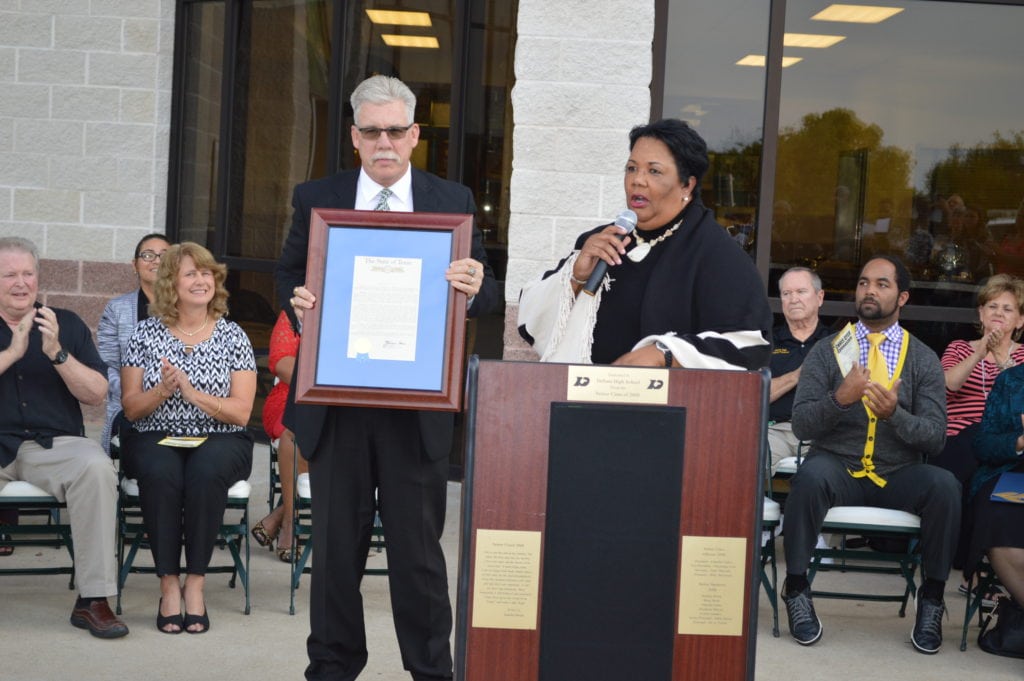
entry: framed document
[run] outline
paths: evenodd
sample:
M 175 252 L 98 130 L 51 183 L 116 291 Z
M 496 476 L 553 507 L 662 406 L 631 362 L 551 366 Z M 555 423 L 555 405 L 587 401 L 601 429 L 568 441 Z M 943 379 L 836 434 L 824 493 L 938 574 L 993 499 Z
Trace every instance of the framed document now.
M 315 308 L 305 314 L 296 377 L 296 401 L 301 403 L 453 411 L 460 410 L 465 346 L 466 295 L 453 289 L 444 276 L 450 262 L 470 256 L 473 216 L 464 214 L 381 212 L 331 209 L 312 209 L 305 286 L 318 298 Z

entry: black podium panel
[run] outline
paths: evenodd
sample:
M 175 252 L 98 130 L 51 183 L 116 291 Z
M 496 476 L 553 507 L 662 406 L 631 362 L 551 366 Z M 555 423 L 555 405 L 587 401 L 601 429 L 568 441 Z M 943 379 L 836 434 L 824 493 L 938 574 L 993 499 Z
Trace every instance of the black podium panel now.
M 676 627 L 675 594 L 678 578 L 681 495 L 686 409 L 681 407 L 571 403 L 551 403 L 538 681 L 643 679 L 647 681 L 671 681 L 673 672 L 673 643 Z

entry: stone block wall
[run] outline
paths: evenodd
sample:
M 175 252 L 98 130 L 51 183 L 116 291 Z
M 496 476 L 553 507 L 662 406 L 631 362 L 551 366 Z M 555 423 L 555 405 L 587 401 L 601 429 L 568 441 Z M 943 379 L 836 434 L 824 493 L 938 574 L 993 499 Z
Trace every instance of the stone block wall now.
M 34 240 L 42 257 L 42 302 L 76 310 L 94 330 L 106 299 L 136 286 L 129 264 L 136 242 L 147 233 L 164 232 L 175 4 L 174 0 L 6 0 L 0 3 L 0 235 L 16 235 Z
M 516 329 L 517 300 L 522 286 L 548 269 L 570 251 L 579 233 L 612 220 L 624 206 L 622 171 L 628 155 L 628 130 L 650 118 L 654 0 L 566 0 L 558 2 L 519 0 L 515 65 L 516 82 L 512 94 L 514 124 L 508 271 L 506 283 L 505 359 L 536 359 L 536 354 L 521 340 Z

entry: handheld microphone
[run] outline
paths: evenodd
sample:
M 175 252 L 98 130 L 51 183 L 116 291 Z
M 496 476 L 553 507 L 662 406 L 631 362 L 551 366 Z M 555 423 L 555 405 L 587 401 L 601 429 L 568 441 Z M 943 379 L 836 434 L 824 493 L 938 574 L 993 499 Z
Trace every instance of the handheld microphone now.
M 608 269 L 608 263 L 603 260 L 599 260 L 583 288 L 584 292 L 591 296 L 595 295 Z M 634 211 L 628 209 L 621 212 L 615 219 L 614 224 L 625 231 L 617 237 L 622 240 L 634 230 L 636 226 L 637 217 Z

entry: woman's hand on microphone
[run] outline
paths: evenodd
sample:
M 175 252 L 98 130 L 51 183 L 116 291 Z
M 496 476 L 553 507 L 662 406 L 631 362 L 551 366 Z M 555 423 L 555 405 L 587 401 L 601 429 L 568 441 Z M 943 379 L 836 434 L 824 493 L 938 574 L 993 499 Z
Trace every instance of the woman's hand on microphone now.
M 625 254 L 625 248 L 630 242 L 631 237 L 625 236 L 623 230 L 613 224 L 601 231 L 590 236 L 585 242 L 573 266 L 573 278 L 584 281 L 588 279 L 599 261 L 603 260 L 610 266 L 621 264 L 621 256 Z

